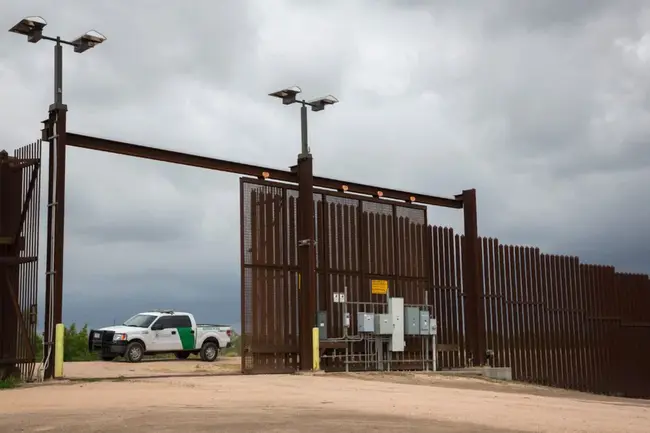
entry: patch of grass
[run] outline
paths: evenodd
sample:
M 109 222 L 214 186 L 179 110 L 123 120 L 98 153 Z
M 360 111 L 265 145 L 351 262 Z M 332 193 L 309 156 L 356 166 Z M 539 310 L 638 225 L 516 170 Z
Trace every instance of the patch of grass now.
M 109 382 L 125 382 L 128 378 L 122 375 L 115 377 L 106 377 L 84 378 L 76 378 L 70 379 L 70 382 L 75 383 L 86 383 Z
M 0 380 L 0 390 L 11 389 L 16 388 L 22 384 L 21 379 L 11 377 L 3 380 Z
M 102 379 L 100 378 L 77 378 L 79 379 L 74 379 L 75 382 L 92 383 L 102 381 Z

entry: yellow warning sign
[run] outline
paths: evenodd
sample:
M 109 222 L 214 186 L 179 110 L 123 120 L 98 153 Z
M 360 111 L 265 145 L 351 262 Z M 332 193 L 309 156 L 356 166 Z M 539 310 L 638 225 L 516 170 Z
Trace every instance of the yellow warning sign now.
M 386 280 L 371 280 L 371 293 L 374 294 L 384 295 L 387 294 L 388 288 L 388 281 Z

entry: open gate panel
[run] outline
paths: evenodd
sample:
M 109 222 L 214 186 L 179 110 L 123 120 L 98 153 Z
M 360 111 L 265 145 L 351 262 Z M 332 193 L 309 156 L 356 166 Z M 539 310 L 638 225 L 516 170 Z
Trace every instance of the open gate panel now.
M 36 340 L 39 232 L 41 141 L 16 149 L 12 158 L 5 153 L 0 155 L 0 235 L 0 376 L 19 375 L 25 380 L 33 379 L 36 359 Z

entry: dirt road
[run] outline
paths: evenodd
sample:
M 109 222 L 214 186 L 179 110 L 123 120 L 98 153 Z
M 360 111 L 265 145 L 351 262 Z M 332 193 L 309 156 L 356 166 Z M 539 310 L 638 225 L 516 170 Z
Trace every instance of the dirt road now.
M 0 432 L 122 432 L 126 430 L 154 432 L 332 432 L 569 432 L 646 433 L 650 424 L 650 402 L 588 396 L 581 394 L 556 391 L 528 393 L 524 385 L 494 384 L 474 379 L 437 377 L 424 380 L 420 374 L 418 384 L 410 383 L 414 376 L 360 375 L 294 375 L 290 376 L 231 376 L 125 379 L 109 382 L 76 382 L 34 386 L 0 392 Z
M 215 362 L 204 362 L 194 356 L 186 360 L 157 359 L 139 363 L 130 363 L 122 361 L 106 362 L 102 361 L 86 362 L 69 362 L 64 365 L 64 377 L 72 379 L 95 379 L 145 377 L 175 375 L 224 374 L 235 374 L 240 372 L 241 361 L 239 357 L 224 357 Z

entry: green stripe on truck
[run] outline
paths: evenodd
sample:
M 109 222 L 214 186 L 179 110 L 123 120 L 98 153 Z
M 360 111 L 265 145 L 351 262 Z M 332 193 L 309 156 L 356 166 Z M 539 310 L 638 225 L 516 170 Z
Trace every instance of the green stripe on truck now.
M 182 350 L 191 350 L 195 349 L 194 335 L 192 333 L 192 327 L 184 327 L 182 328 L 177 328 L 178 333 L 181 341 L 182 346 Z

